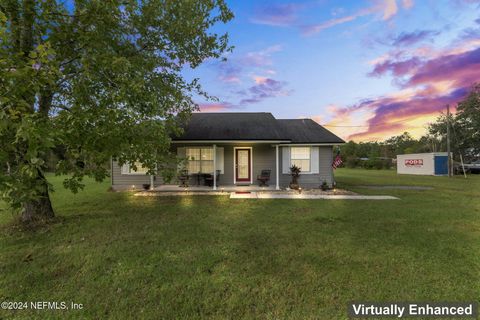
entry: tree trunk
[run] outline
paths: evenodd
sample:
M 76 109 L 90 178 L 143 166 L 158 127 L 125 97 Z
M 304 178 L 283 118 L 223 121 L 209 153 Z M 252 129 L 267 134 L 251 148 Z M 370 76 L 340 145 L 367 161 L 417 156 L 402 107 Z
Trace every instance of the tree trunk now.
M 52 205 L 50 200 L 48 187 L 46 179 L 43 174 L 39 170 L 38 182 L 41 187 L 41 191 L 39 191 L 37 199 L 26 202 L 23 206 L 21 221 L 26 224 L 37 222 L 45 222 L 52 219 L 54 217 L 54 213 Z

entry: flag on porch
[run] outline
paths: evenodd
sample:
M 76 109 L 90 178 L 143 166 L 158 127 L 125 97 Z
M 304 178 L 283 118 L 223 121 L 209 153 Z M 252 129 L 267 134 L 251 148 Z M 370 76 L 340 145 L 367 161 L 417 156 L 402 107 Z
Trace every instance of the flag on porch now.
M 333 169 L 335 169 L 343 163 L 343 162 L 340 155 L 340 151 L 338 148 L 337 153 L 337 154 L 332 164 Z

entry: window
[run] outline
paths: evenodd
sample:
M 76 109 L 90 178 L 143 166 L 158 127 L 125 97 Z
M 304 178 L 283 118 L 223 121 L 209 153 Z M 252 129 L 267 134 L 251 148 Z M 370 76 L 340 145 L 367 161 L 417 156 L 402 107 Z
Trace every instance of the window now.
M 310 170 L 310 147 L 292 147 L 291 150 L 291 166 L 295 165 L 301 169 L 301 171 L 305 172 L 309 172 Z
M 136 172 L 130 164 L 124 164 L 121 169 L 121 173 L 124 174 L 137 174 L 142 175 L 147 173 L 148 169 L 148 168 L 141 166 L 144 165 L 140 162 L 135 162 L 136 170 Z
M 191 173 L 213 173 L 213 148 L 186 148 L 186 158 L 188 159 L 187 170 Z

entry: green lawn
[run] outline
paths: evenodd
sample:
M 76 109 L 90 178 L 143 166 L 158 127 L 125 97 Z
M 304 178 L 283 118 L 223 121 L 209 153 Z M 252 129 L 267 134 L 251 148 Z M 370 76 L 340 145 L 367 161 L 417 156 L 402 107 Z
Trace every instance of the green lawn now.
M 445 301 L 478 300 L 480 296 L 480 175 L 450 179 L 443 177 L 398 176 L 392 171 L 375 171 L 339 169 L 336 173 L 339 186 L 366 194 L 389 194 L 402 199 L 391 201 L 351 200 L 233 200 L 220 196 L 160 197 L 153 198 L 135 197 L 130 193 L 107 193 L 108 183 L 99 184 L 90 183 L 84 192 L 74 196 L 62 188 L 60 177 L 50 178 L 57 187 L 52 199 L 60 221 L 38 232 L 14 231 L 8 226 L 12 215 L 1 213 L 0 246 L 0 301 L 71 301 L 85 305 L 82 311 L 0 311 L 0 318 L 109 318 L 196 319 L 200 318 L 327 319 L 346 319 L 346 303 L 353 300 L 384 301 Z M 433 185 L 433 191 L 361 189 L 355 186 L 367 184 Z

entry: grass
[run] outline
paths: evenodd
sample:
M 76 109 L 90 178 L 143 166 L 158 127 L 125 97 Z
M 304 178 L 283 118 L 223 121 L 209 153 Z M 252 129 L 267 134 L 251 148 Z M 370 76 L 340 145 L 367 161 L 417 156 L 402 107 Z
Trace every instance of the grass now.
M 200 318 L 329 319 L 346 319 L 346 303 L 353 300 L 384 301 L 478 301 L 480 294 L 480 175 L 450 179 L 442 177 L 398 176 L 393 171 L 375 171 L 339 169 L 336 173 L 339 186 L 366 194 L 390 194 L 402 199 L 393 201 L 245 200 L 233 200 L 220 196 L 159 197 L 155 198 L 135 197 L 128 193 L 107 193 L 108 183 L 98 184 L 90 182 L 85 192 L 74 195 L 63 189 L 59 176 L 50 179 L 58 187 L 52 198 L 60 221 L 36 232 L 14 231 L 8 225 L 13 216 L 2 213 L 0 236 L 0 301 L 71 301 L 83 304 L 83 310 L 40 310 L 0 311 L 0 317 L 27 319 L 38 317 L 58 319 L 71 318 L 119 319 L 138 318 L 196 319 Z M 434 186 L 434 190 L 370 190 L 357 187 L 365 184 L 412 185 Z

